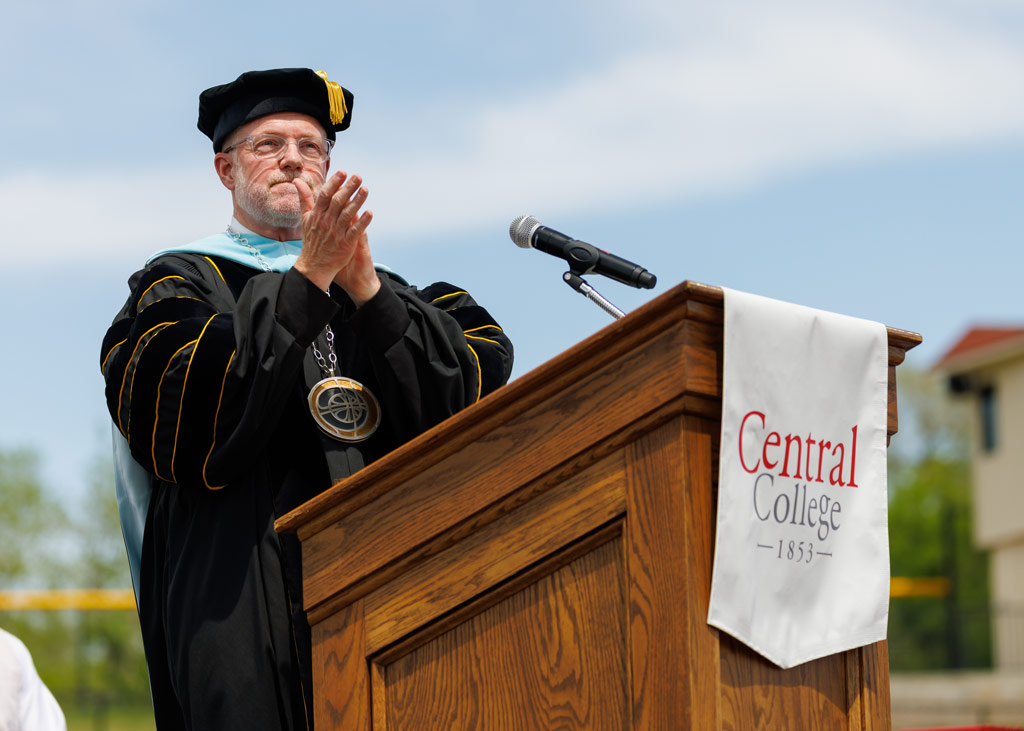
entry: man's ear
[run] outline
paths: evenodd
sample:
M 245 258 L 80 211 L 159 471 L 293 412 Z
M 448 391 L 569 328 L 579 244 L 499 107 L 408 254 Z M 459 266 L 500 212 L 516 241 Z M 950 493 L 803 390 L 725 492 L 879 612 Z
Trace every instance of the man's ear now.
M 223 185 L 228 189 L 233 191 L 235 186 L 235 162 L 231 155 L 226 153 L 221 152 L 216 154 L 214 158 L 214 163 L 215 169 Z

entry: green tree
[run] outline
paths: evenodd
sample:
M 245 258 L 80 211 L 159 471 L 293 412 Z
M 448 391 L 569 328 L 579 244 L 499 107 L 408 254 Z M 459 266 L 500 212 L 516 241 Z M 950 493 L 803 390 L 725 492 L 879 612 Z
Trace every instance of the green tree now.
M 147 705 L 149 701 L 148 679 L 137 613 L 133 611 L 93 611 L 78 613 L 75 624 L 75 696 L 77 703 L 90 708 L 96 720 L 94 728 L 104 728 L 107 709 L 113 705 Z M 89 472 L 90 478 L 84 498 L 73 524 L 80 550 L 74 562 L 75 580 L 80 588 L 103 589 L 131 589 L 131 578 L 121 534 L 113 485 L 112 461 L 108 458 L 96 461 Z
M 63 507 L 44 490 L 38 475 L 38 458 L 32 451 L 22 449 L 5 451 L 0 450 L 0 525 L 2 532 L 0 543 L 0 590 L 52 587 L 58 585 L 65 575 L 63 558 L 60 547 L 70 547 L 67 541 L 68 519 Z
M 98 460 L 89 473 L 90 479 L 85 493 L 77 498 L 63 494 L 60 500 L 42 485 L 37 457 L 29 450 L 0 451 L 0 525 L 3 531 L 0 547 L 0 590 L 51 588 L 131 588 L 131 581 L 119 525 L 110 460 Z M 30 649 L 41 677 L 55 694 L 69 716 L 85 713 L 93 717 L 92 729 L 106 729 L 106 711 L 111 706 L 149 707 L 148 681 L 137 614 L 133 611 L 14 611 L 0 612 L 0 625 L 21 638 Z
M 892 575 L 910 577 L 945 577 L 951 581 L 951 594 L 944 598 L 895 598 L 890 604 L 889 645 L 893 671 L 991 666 L 990 630 L 987 609 L 988 587 L 988 556 L 972 544 L 972 504 L 965 405 L 950 398 L 942 381 L 932 373 L 901 369 L 899 373 L 900 433 L 894 440 L 890 454 L 889 536 Z
M 62 587 L 68 574 L 68 556 L 73 553 L 74 545 L 68 533 L 69 523 L 64 506 L 45 490 L 39 476 L 38 458 L 31 450 L 0 450 L 0 525 L 3 531 L 0 543 L 0 591 Z M 41 676 L 48 686 L 58 688 L 69 680 L 73 643 L 73 634 L 68 612 L 0 612 L 0 626 L 19 637 L 29 648 Z

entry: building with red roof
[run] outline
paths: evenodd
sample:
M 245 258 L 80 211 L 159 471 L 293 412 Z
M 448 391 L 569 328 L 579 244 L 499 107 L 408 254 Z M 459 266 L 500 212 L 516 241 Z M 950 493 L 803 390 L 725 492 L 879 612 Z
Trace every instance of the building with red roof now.
M 990 589 L 993 608 L 994 658 L 997 668 L 1009 670 L 1024 670 L 1024 327 L 974 327 L 967 331 L 939 360 L 934 369 L 947 375 L 952 392 L 975 403 L 970 410 L 971 457 L 974 497 L 974 537 L 976 545 L 990 552 Z

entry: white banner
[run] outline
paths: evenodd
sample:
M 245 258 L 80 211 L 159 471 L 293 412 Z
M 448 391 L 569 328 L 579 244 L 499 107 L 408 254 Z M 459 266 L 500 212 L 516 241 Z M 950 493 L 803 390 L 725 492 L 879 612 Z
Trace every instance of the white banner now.
M 716 543 L 708 623 L 732 635 L 783 668 L 885 639 L 889 593 L 886 448 L 888 377 L 887 334 L 883 325 L 725 289 L 723 402 Z

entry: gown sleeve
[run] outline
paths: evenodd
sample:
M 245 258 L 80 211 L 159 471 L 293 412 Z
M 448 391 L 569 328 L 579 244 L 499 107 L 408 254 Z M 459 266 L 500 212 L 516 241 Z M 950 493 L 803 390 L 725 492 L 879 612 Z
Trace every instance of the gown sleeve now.
M 274 431 L 265 427 L 277 421 L 300 370 L 305 350 L 339 306 L 298 272 L 256 274 L 248 280 L 236 301 L 212 258 L 165 256 L 131 278 L 131 295 L 106 334 L 101 353 L 108 409 L 117 429 L 127 439 L 132 457 L 159 480 L 218 489 L 239 476 Z
M 508 381 L 513 363 L 513 344 L 488 312 L 465 291 L 445 282 L 433 284 L 421 290 L 398 285 L 388 278 L 379 293 L 349 317 L 349 324 L 370 349 L 374 373 L 383 391 L 386 412 L 399 413 L 402 418 L 392 421 L 392 429 L 401 440 L 410 438 L 477 401 Z

